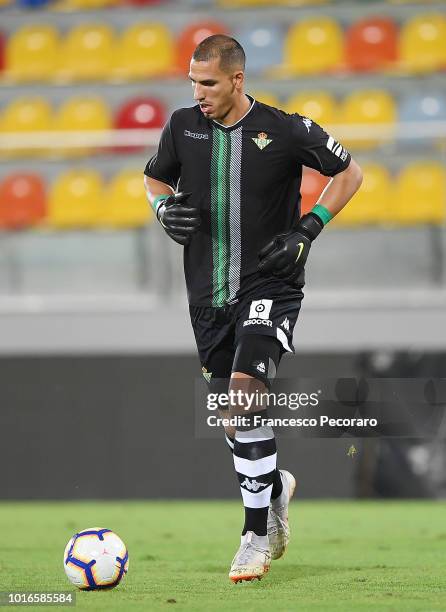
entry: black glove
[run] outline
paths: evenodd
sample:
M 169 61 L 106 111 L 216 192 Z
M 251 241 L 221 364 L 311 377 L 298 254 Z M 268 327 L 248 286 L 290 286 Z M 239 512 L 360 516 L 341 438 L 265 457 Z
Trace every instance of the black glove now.
M 189 206 L 183 204 L 192 193 L 179 193 L 170 196 L 163 200 L 156 213 L 158 219 L 168 235 L 179 244 L 184 245 L 188 244 L 193 233 L 196 232 L 200 224 L 200 212 L 197 207 Z
M 259 254 L 259 271 L 265 275 L 271 275 L 291 283 L 295 282 L 298 278 L 302 271 L 308 256 L 311 246 L 312 241 L 316 238 L 323 228 L 323 223 L 317 215 L 310 212 L 302 217 L 294 228 L 285 233 L 279 234 L 262 249 Z

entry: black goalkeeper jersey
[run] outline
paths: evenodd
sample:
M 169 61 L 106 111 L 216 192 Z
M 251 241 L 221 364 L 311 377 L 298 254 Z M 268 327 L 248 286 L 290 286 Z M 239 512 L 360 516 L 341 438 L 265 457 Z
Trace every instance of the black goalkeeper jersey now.
M 147 163 L 145 174 L 169 185 L 178 191 L 191 192 L 189 202 L 201 209 L 201 226 L 184 250 L 184 267 L 189 303 L 195 305 L 221 307 L 245 298 L 280 296 L 292 296 L 298 292 L 296 286 L 305 284 L 303 274 L 294 287 L 278 279 L 262 277 L 257 271 L 259 250 L 277 234 L 291 229 L 300 217 L 300 189 L 303 165 L 313 168 L 327 176 L 333 176 L 347 168 L 350 162 L 350 154 L 317 124 L 298 114 L 289 114 L 250 98 L 252 103 L 248 113 L 232 126 L 227 127 L 205 117 L 199 107 L 183 108 L 174 112 L 163 130 L 157 153 Z

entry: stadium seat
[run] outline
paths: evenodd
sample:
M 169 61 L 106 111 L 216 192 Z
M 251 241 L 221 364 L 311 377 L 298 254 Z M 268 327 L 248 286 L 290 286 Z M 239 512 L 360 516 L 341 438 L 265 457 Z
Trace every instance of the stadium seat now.
M 15 4 L 20 8 L 25 9 L 37 9 L 45 7 L 49 2 L 51 0 L 16 0 Z
M 424 127 L 427 122 L 446 122 L 446 99 L 441 93 L 425 91 L 420 93 L 407 95 L 402 101 L 399 107 L 399 131 L 405 143 L 421 143 L 425 142 L 426 130 Z M 408 128 L 407 123 L 418 123 L 421 125 Z M 428 142 L 437 139 L 437 136 L 430 135 Z M 439 140 L 444 142 L 446 139 L 444 135 L 438 137 Z M 419 133 L 423 138 L 416 137 Z
M 51 188 L 49 197 L 48 222 L 52 227 L 59 228 L 93 227 L 101 224 L 104 215 L 103 200 L 103 182 L 101 177 L 97 172 L 90 170 L 70 170 L 59 176 Z
M 336 121 L 336 100 L 330 93 L 322 91 L 306 91 L 294 95 L 288 99 L 285 109 L 288 113 L 298 113 L 311 119 L 325 128 L 333 125 Z
M 344 134 L 341 130 L 339 137 L 343 144 L 354 149 L 369 149 L 381 143 L 386 143 L 394 136 L 397 111 L 394 99 L 389 93 L 383 90 L 360 90 L 347 95 L 342 104 L 340 116 L 342 124 L 346 126 L 350 133 Z M 352 138 L 351 132 L 355 133 L 359 136 Z M 367 132 L 362 137 L 361 130 Z
M 234 33 L 234 37 L 240 42 L 245 51 L 247 60 L 246 67 L 248 74 L 261 74 L 271 68 L 281 65 L 283 61 L 283 34 L 282 29 L 278 26 L 264 25 L 244 27 L 238 30 Z
M 61 54 L 62 62 L 59 73 L 62 78 L 73 80 L 105 80 L 111 77 L 114 59 L 114 33 L 108 25 L 83 24 L 73 28 L 68 34 L 62 46 Z
M 281 108 L 281 104 L 277 96 L 271 92 L 263 91 L 254 91 L 248 92 L 252 95 L 254 99 L 265 104 L 278 108 Z
M 154 6 L 161 3 L 164 0 L 125 0 L 119 3 L 122 4 L 127 4 L 139 6 Z
M 93 97 L 87 98 L 77 97 L 73 97 L 64 102 L 57 112 L 53 125 L 55 130 L 63 132 L 73 132 L 82 137 L 82 132 L 108 130 L 112 130 L 112 119 L 110 111 L 105 101 L 101 98 Z M 67 143 L 67 147 L 63 149 L 64 154 L 83 155 L 90 153 L 96 149 L 96 147 L 91 148 L 87 146 L 71 146 Z
M 0 118 L 0 132 L 9 133 L 17 132 L 21 133 L 49 131 L 51 129 L 52 115 L 52 109 L 49 103 L 45 99 L 38 97 L 33 98 L 20 98 L 12 101 L 4 110 Z M 45 148 L 23 147 L 25 148 L 15 148 L 7 151 L 7 156 L 20 156 L 39 153 Z
M 299 21 L 291 27 L 285 39 L 285 48 L 284 69 L 292 74 L 317 74 L 332 71 L 340 67 L 343 60 L 343 33 L 338 23 L 330 18 L 312 18 Z
M 50 80 L 54 78 L 57 62 L 60 57 L 60 45 L 59 36 L 55 28 L 49 25 L 25 25 L 9 37 L 6 48 L 6 73 L 8 77 L 18 81 L 29 81 Z
M 178 39 L 177 46 L 177 59 L 176 64 L 178 69 L 182 76 L 188 75 L 191 57 L 197 45 L 204 39 L 211 35 L 220 33 L 227 34 L 228 32 L 225 25 L 216 21 L 204 21 L 202 22 L 196 22 L 190 25 L 183 30 Z
M 108 8 L 120 4 L 119 0 L 56 0 L 52 6 L 57 10 L 67 11 L 78 10 L 92 10 L 97 9 Z
M 345 46 L 346 64 L 351 70 L 361 72 L 387 69 L 397 58 L 397 27 L 395 23 L 391 18 L 383 17 L 370 17 L 358 21 L 352 25 L 346 33 Z
M 446 16 L 436 13 L 418 15 L 408 20 L 402 27 L 400 31 L 399 44 L 399 54 L 402 68 L 415 73 L 436 71 L 446 68 Z
M 387 168 L 379 164 L 373 163 L 366 163 L 362 165 L 363 177 L 363 182 L 361 187 L 341 212 L 337 214 L 330 223 L 334 226 L 345 226 L 371 224 L 381 224 L 389 221 L 390 213 L 390 209 L 393 200 L 392 179 Z
M 5 68 L 5 45 L 6 45 L 4 33 L 0 32 L 0 72 L 2 72 Z M 2 75 L 0 73 L 0 79 Z
M 114 120 L 114 125 L 115 129 L 146 129 L 161 128 L 164 124 L 166 120 L 166 113 L 164 107 L 160 101 L 152 98 L 143 97 L 127 100 L 118 110 Z M 145 149 L 145 146 L 123 146 L 119 148 L 119 152 L 132 152 Z
M 172 35 L 168 28 L 160 23 L 143 23 L 134 25 L 124 31 L 118 43 L 114 73 L 118 77 L 126 79 L 151 77 L 172 74 L 175 61 L 175 48 Z
M 422 161 L 413 163 L 404 168 L 397 178 L 395 203 L 392 209 L 392 216 L 394 220 L 402 224 L 437 223 L 442 223 L 445 219 L 446 189 L 446 173 L 442 163 Z
M 45 216 L 46 212 L 46 199 L 45 186 L 40 176 L 32 173 L 16 173 L 6 177 L 0 184 L 0 227 L 4 229 L 17 229 L 22 228 L 40 223 Z
M 145 192 L 143 177 L 141 170 L 125 170 L 116 175 L 106 189 L 104 219 L 103 218 L 104 225 L 115 227 L 138 227 L 143 226 L 153 219 L 153 214 L 149 206 Z
M 324 190 L 330 179 L 311 169 L 305 168 L 302 178 L 301 191 L 302 198 L 301 205 L 301 214 L 304 214 L 310 211 L 316 203 L 323 190 Z

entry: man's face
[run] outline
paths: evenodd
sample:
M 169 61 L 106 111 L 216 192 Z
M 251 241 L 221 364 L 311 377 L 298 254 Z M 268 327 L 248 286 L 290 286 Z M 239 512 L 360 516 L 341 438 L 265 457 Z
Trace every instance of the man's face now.
M 203 113 L 206 118 L 218 120 L 224 118 L 231 109 L 234 103 L 237 90 L 240 88 L 243 80 L 243 71 L 237 70 L 233 73 L 227 73 L 220 70 L 218 57 L 207 62 L 191 60 L 189 76 L 194 90 L 194 99 L 198 102 Z

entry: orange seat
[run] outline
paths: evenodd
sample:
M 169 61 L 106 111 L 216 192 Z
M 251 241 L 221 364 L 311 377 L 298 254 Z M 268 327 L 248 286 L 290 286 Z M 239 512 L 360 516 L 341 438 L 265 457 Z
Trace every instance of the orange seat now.
M 403 169 L 397 180 L 395 201 L 392 210 L 393 219 L 402 224 L 437 223 L 445 222 L 446 192 L 446 173 L 443 164 L 436 162 L 428 162 L 424 161 L 410 164 Z
M 51 226 L 59 228 L 93 227 L 101 225 L 104 214 L 103 199 L 103 182 L 101 177 L 97 172 L 90 170 L 71 170 L 64 173 L 57 178 L 50 191 L 48 215 L 48 221 Z
M 284 61 L 286 70 L 293 74 L 318 74 L 335 70 L 340 67 L 343 60 L 343 33 L 338 23 L 330 18 L 310 18 L 298 22 L 292 26 L 286 36 L 284 49 L 285 55 Z
M 395 23 L 392 19 L 385 17 L 372 17 L 363 19 L 353 24 L 346 33 L 345 46 L 346 63 L 351 70 L 360 72 L 377 70 L 381 70 L 386 68 L 397 60 L 397 27 Z
M 175 48 L 172 33 L 163 23 L 138 23 L 125 30 L 118 42 L 114 72 L 119 77 L 127 79 L 151 77 L 170 74 L 174 68 L 175 58 Z
M 11 35 L 8 40 L 6 50 L 6 72 L 9 77 L 18 81 L 29 81 L 50 80 L 54 78 L 57 62 L 60 57 L 60 41 L 58 33 L 55 28 L 49 25 L 25 25 Z
M 18 173 L 7 176 L 0 184 L 0 228 L 17 229 L 33 225 L 40 223 L 45 216 L 46 212 L 46 199 L 45 186 L 40 176 L 32 173 Z
M 301 190 L 302 199 L 301 204 L 301 214 L 304 214 L 308 212 L 313 208 L 326 186 L 330 180 L 329 177 L 324 176 L 313 170 L 305 168 L 302 179 Z
M 63 44 L 60 57 L 59 75 L 70 80 L 105 80 L 110 78 L 113 69 L 115 40 L 113 30 L 107 25 L 83 24 L 73 28 L 68 34 Z
M 204 21 L 202 22 L 196 22 L 188 26 L 179 36 L 177 46 L 177 66 L 182 75 L 188 75 L 191 58 L 196 46 L 206 38 L 215 34 L 228 34 L 226 26 L 222 23 L 215 21 Z
M 438 13 L 429 13 L 415 16 L 407 21 L 402 27 L 400 31 L 399 44 L 399 54 L 402 67 L 411 72 L 417 73 L 441 70 L 446 68 L 446 17 Z
M 124 170 L 117 174 L 106 189 L 105 206 L 104 218 L 103 219 L 104 225 L 123 228 L 144 226 L 149 222 L 153 220 L 154 215 L 148 203 L 145 191 L 143 178 L 141 170 Z
M 0 32 L 0 72 L 4 70 L 5 66 L 5 49 L 6 43 L 5 38 L 2 32 Z

